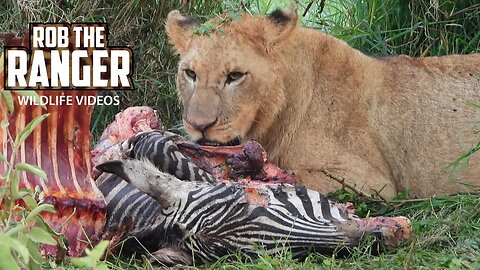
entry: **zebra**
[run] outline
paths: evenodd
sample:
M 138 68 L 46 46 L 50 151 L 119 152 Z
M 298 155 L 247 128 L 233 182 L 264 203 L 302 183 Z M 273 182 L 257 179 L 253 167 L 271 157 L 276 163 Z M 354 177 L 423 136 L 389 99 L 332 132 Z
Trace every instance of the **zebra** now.
M 313 250 L 323 254 L 344 253 L 346 247 L 357 245 L 368 233 L 381 240 L 383 236 L 380 226 L 362 227 L 358 220 L 343 213 L 322 194 L 302 187 L 286 184 L 246 184 L 220 182 L 211 175 L 199 168 L 179 151 L 176 144 L 182 142 L 181 137 L 170 133 L 156 131 L 138 134 L 121 145 L 125 154 L 123 159 L 108 162 L 98 165 L 97 169 L 105 173 L 104 179 L 99 185 L 107 200 L 108 226 L 116 226 L 128 222 L 133 223 L 128 234 L 137 237 L 142 244 L 152 250 L 155 259 L 167 265 L 181 264 L 185 265 L 212 262 L 226 255 L 240 251 L 245 256 L 256 257 L 262 252 L 274 255 L 287 247 L 297 259 L 303 257 Z
M 127 227 L 126 235 L 131 236 L 124 242 L 124 249 L 133 251 L 146 249 L 150 251 L 158 249 L 161 244 L 168 240 L 168 237 L 162 223 L 164 216 L 160 205 L 150 196 L 129 184 L 117 175 L 103 173 L 96 179 L 96 183 L 105 198 L 107 205 L 107 234 L 104 238 L 109 238 L 121 231 L 121 227 Z M 119 153 L 118 158 L 128 158 L 147 159 L 161 170 L 175 176 L 184 181 L 204 181 L 212 183 L 217 181 L 213 176 L 207 173 L 191 162 L 189 158 L 183 155 L 176 145 L 187 142 L 182 136 L 166 131 L 156 130 L 152 131 L 139 133 L 128 140 L 116 146 Z

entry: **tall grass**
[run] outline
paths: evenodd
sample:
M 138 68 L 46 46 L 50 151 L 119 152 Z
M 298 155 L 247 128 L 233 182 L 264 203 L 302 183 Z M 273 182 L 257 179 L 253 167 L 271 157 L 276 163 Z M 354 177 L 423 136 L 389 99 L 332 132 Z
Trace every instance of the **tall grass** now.
M 334 35 L 345 40 L 353 46 L 369 54 L 382 55 L 388 55 L 405 54 L 418 57 L 451 54 L 465 54 L 480 51 L 480 2 L 473 0 L 452 1 L 448 0 L 420 0 L 414 1 L 392 0 L 383 1 L 379 0 L 364 0 L 354 1 L 326 0 L 322 13 L 320 2 L 315 1 L 306 14 L 304 20 L 307 25 L 329 32 Z M 305 9 L 306 5 L 302 5 L 301 11 Z
M 171 128 L 179 123 L 180 108 L 175 91 L 175 79 L 177 59 L 173 54 L 165 34 L 164 27 L 165 19 L 170 10 L 179 9 L 182 13 L 195 14 L 205 14 L 220 13 L 222 4 L 217 1 L 211 0 L 194 1 L 174 0 L 165 1 L 161 0 L 47 0 L 30 1 L 16 0 L 1 0 L 0 5 L 0 32 L 23 31 L 27 29 L 29 22 L 109 22 L 110 40 L 110 45 L 130 46 L 134 52 L 134 71 L 133 78 L 136 91 L 109 92 L 100 94 L 118 95 L 122 97 L 120 106 L 98 106 L 93 113 L 92 130 L 95 139 L 118 111 L 129 106 L 138 105 L 150 106 L 156 109 L 167 128 Z
M 345 40 L 354 47 L 368 54 L 377 55 L 393 55 L 404 54 L 412 56 L 434 56 L 450 54 L 466 54 L 480 51 L 480 3 L 476 0 L 462 0 L 458 1 L 446 0 L 418 0 L 414 1 L 394 0 L 320 0 L 316 1 L 308 0 L 296 0 L 296 6 L 305 26 L 318 29 Z M 267 13 L 279 8 L 289 6 L 289 0 L 254 0 L 245 2 L 245 6 L 253 13 Z

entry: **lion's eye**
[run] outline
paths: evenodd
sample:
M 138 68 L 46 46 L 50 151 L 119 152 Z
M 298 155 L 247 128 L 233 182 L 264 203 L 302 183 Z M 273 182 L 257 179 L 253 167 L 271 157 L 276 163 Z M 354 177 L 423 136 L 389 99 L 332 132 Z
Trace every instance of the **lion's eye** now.
M 186 75 L 193 80 L 196 80 L 196 74 L 193 70 L 189 69 L 186 69 L 184 70 Z
M 227 77 L 226 83 L 228 84 L 232 82 L 236 81 L 244 77 L 245 75 L 245 73 L 239 72 L 232 72 L 228 74 Z

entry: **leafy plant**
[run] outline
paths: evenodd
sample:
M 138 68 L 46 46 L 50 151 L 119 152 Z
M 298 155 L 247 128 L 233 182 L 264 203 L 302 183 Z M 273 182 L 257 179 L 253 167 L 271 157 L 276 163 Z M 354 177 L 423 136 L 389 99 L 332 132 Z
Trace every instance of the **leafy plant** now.
M 234 20 L 238 20 L 242 18 L 242 14 L 234 11 L 228 11 L 225 15 L 220 15 L 215 19 L 210 20 L 193 29 L 193 33 L 199 35 L 208 35 L 213 32 L 218 32 L 222 33 L 222 31 L 221 27 L 223 23 Z
M 83 267 L 95 270 L 108 270 L 109 268 L 106 262 L 102 261 L 101 260 L 101 259 L 105 252 L 108 246 L 109 242 L 105 240 L 97 244 L 97 246 L 91 250 L 89 249 L 86 250 L 86 256 L 81 258 L 74 258 L 73 257 L 72 262 L 75 266 L 82 267 Z
M 9 123 L 5 119 L 1 123 L 1 132 L 7 135 L 7 143 L 10 147 L 11 151 L 10 157 L 5 156 L 5 153 L 0 153 L 0 161 L 4 170 L 0 176 L 0 180 L 4 183 L 0 188 L 0 202 L 2 202 L 0 213 L 0 269 L 40 269 L 43 261 L 42 257 L 39 251 L 40 244 L 57 245 L 57 239 L 61 240 L 62 235 L 56 233 L 43 219 L 41 215 L 42 212 L 55 212 L 54 206 L 47 204 L 41 202 L 37 202 L 37 198 L 41 198 L 41 193 L 28 190 L 22 190 L 19 188 L 20 180 L 20 176 L 22 172 L 30 173 L 46 181 L 48 180 L 44 171 L 40 168 L 36 166 L 24 163 L 17 163 L 17 154 L 21 145 L 25 140 L 42 121 L 49 116 L 45 114 L 37 117 L 27 124 L 25 128 L 19 132 L 17 136 L 13 138 L 8 129 Z M 11 92 L 0 90 L 2 99 L 11 113 L 14 109 L 12 102 L 13 100 Z M 19 93 L 25 95 L 36 95 L 35 91 Z
M 355 206 L 355 212 L 358 216 L 363 217 L 371 216 L 370 215 L 372 211 L 376 214 L 380 214 L 374 210 L 376 205 L 371 202 L 368 198 L 363 197 L 358 194 L 349 192 L 344 188 L 342 188 L 328 194 L 329 198 L 342 203 L 352 202 Z

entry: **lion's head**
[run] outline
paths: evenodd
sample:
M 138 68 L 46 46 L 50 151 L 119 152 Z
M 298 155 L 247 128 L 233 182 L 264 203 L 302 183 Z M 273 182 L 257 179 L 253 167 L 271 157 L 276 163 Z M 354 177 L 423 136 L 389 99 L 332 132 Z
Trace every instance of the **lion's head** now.
M 292 32 L 297 27 L 297 16 L 294 10 L 285 11 L 277 10 L 268 16 L 252 15 L 244 12 L 239 20 L 220 16 L 211 20 L 212 30 L 205 34 L 196 34 L 194 29 L 199 29 L 200 22 L 192 17 L 184 17 L 177 11 L 173 11 L 169 14 L 166 25 L 167 32 L 171 42 L 180 56 L 177 79 L 177 86 L 179 97 L 184 106 L 183 119 L 184 126 L 192 139 L 205 143 L 232 144 L 262 135 L 268 128 L 285 105 L 284 82 L 281 75 L 281 66 L 285 64 L 278 61 L 276 48 L 278 44 L 289 38 Z

